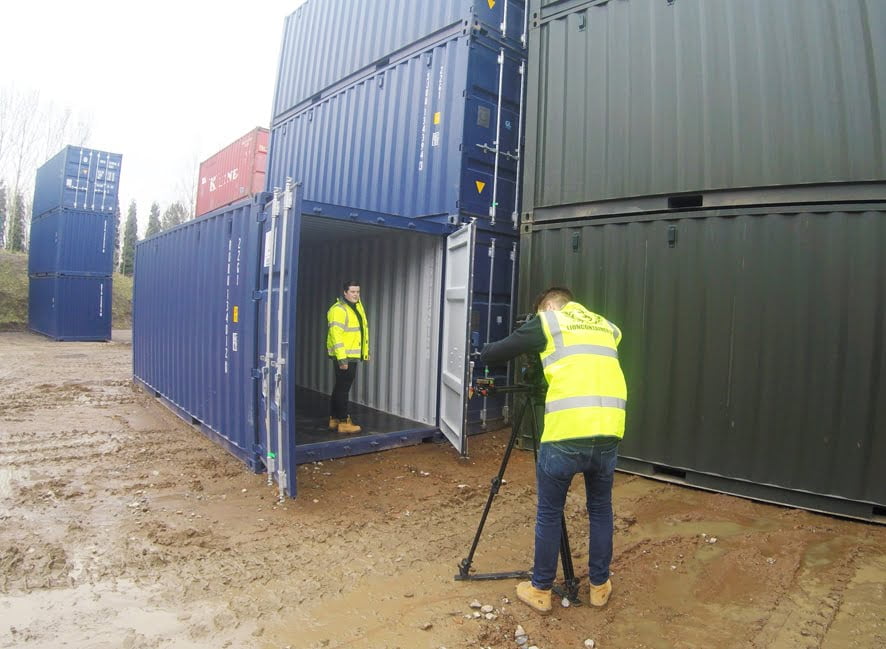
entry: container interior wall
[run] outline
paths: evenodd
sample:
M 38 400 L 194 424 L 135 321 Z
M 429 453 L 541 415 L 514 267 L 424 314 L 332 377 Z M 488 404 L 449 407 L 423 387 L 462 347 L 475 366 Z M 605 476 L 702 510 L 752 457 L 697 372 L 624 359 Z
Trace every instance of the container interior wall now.
M 297 299 L 295 305 L 297 348 L 296 385 L 329 395 L 333 384 L 332 366 L 326 351 L 326 311 L 341 293 L 341 282 L 355 280 L 361 285 L 361 296 L 369 323 L 371 360 L 360 367 L 351 394 L 352 401 L 378 410 L 432 426 L 436 425 L 439 357 L 441 286 L 443 255 L 443 238 L 394 229 L 361 225 L 304 215 L 302 222 Z
M 136 250 L 133 303 L 133 354 L 134 376 L 227 442 L 226 447 L 246 461 L 250 461 L 255 445 L 255 382 L 251 374 L 256 362 L 256 304 L 254 298 L 259 250 L 259 225 L 254 212 L 259 209 L 252 201 L 246 201 L 194 220 L 139 243 Z
M 886 261 L 886 213 L 883 206 L 799 207 L 736 209 L 712 215 L 685 213 L 592 221 L 574 221 L 541 228 L 523 237 L 521 277 L 527 283 L 523 295 L 530 295 L 552 282 L 570 284 L 579 301 L 618 324 L 625 335 L 618 351 L 628 382 L 627 430 L 620 454 L 656 464 L 886 506 L 886 343 Z
M 549 3 L 547 12 L 532 4 L 533 25 L 530 29 L 525 197 L 527 208 L 642 196 L 720 189 L 886 179 L 886 129 L 882 128 L 881 106 L 886 105 L 886 4 L 878 0 L 816 0 L 799 4 L 785 1 L 711 2 L 707 0 Z
M 517 169 L 513 156 L 519 148 L 517 134 L 519 119 L 521 53 L 505 48 L 502 88 L 501 129 L 498 125 L 498 59 L 502 48 L 489 39 L 459 35 L 384 68 L 304 110 L 273 124 L 267 187 L 282 186 L 287 177 L 299 178 L 304 182 L 306 200 L 408 217 L 426 217 L 446 223 L 451 214 L 465 213 L 488 218 L 491 205 L 495 204 L 499 221 L 510 227 L 514 207 Z M 494 148 L 497 137 L 500 144 L 497 185 Z

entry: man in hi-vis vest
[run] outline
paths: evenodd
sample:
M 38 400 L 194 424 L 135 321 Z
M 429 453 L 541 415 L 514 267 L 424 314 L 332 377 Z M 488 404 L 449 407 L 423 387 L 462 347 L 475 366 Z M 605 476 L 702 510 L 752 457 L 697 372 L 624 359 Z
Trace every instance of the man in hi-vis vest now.
M 328 330 L 327 339 L 327 351 L 333 363 L 335 382 L 330 401 L 329 429 L 344 434 L 354 434 L 361 431 L 361 427 L 352 422 L 349 412 L 349 393 L 355 377 L 358 362 L 370 360 L 368 321 L 360 297 L 360 287 L 357 281 L 348 281 L 343 283 L 342 289 L 343 293 L 328 310 L 327 315 Z
M 538 499 L 532 580 L 517 585 L 517 598 L 542 614 L 551 613 L 551 590 L 556 574 L 561 535 L 561 521 L 568 489 L 575 474 L 582 473 L 585 481 L 589 522 L 589 575 L 591 604 L 604 607 L 612 590 L 609 574 L 613 543 L 613 517 L 611 493 L 619 443 L 624 433 L 627 389 L 616 351 L 622 334 L 617 326 L 574 301 L 569 289 L 555 287 L 544 292 L 538 300 L 538 314 L 502 340 L 485 346 L 480 357 L 480 363 L 504 362 L 523 353 L 539 353 L 548 387 L 545 400 L 544 428 L 536 465 Z

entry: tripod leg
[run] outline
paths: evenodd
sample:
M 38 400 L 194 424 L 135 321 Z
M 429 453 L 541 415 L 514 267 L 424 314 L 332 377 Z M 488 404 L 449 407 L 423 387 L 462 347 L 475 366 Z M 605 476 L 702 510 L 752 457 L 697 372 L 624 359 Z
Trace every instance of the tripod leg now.
M 565 584 L 565 591 L 564 596 L 574 603 L 579 603 L 578 594 L 579 580 L 575 575 L 565 516 L 565 512 L 561 517 L 561 535 L 560 552 Z
M 458 580 L 470 579 L 469 573 L 475 552 L 479 543 L 484 526 L 494 498 L 499 491 L 508 462 L 515 443 L 520 423 L 523 419 L 524 411 L 521 411 L 514 421 L 511 434 L 497 474 L 492 480 L 489 494 L 474 538 L 468 556 L 459 563 L 459 574 L 454 577 Z

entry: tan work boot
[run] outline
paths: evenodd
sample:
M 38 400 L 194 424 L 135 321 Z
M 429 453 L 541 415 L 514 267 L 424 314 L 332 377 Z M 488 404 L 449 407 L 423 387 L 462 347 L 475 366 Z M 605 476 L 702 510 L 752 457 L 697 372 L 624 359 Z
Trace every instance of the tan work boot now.
M 612 587 L 611 580 L 607 580 L 606 582 L 600 585 L 590 584 L 590 601 L 593 606 L 600 607 L 606 605 L 612 591 Z
M 340 421 L 338 425 L 338 432 L 342 434 L 354 434 L 359 432 L 362 430 L 360 426 L 353 423 L 349 415 L 345 420 Z
M 339 419 L 330 416 L 329 421 L 328 428 L 333 431 L 337 431 L 340 421 Z
M 552 610 L 551 597 L 551 590 L 543 590 L 535 588 L 529 580 L 518 584 L 516 590 L 518 599 L 523 602 L 542 615 L 546 615 L 550 614 Z

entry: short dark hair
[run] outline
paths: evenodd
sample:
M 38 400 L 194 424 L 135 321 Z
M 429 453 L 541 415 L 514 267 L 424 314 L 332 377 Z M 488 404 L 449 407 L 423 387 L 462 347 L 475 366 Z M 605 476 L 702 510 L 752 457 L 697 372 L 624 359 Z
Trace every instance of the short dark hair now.
M 360 285 L 361 284 L 357 281 L 353 280 L 349 280 L 344 282 L 342 288 L 342 292 L 347 292 L 351 286 L 355 286 L 359 287 Z
M 564 306 L 565 304 L 574 300 L 573 294 L 568 288 L 557 286 L 553 286 L 540 293 L 535 303 L 534 311 L 538 312 L 542 306 L 547 301 L 553 301 L 560 307 Z

